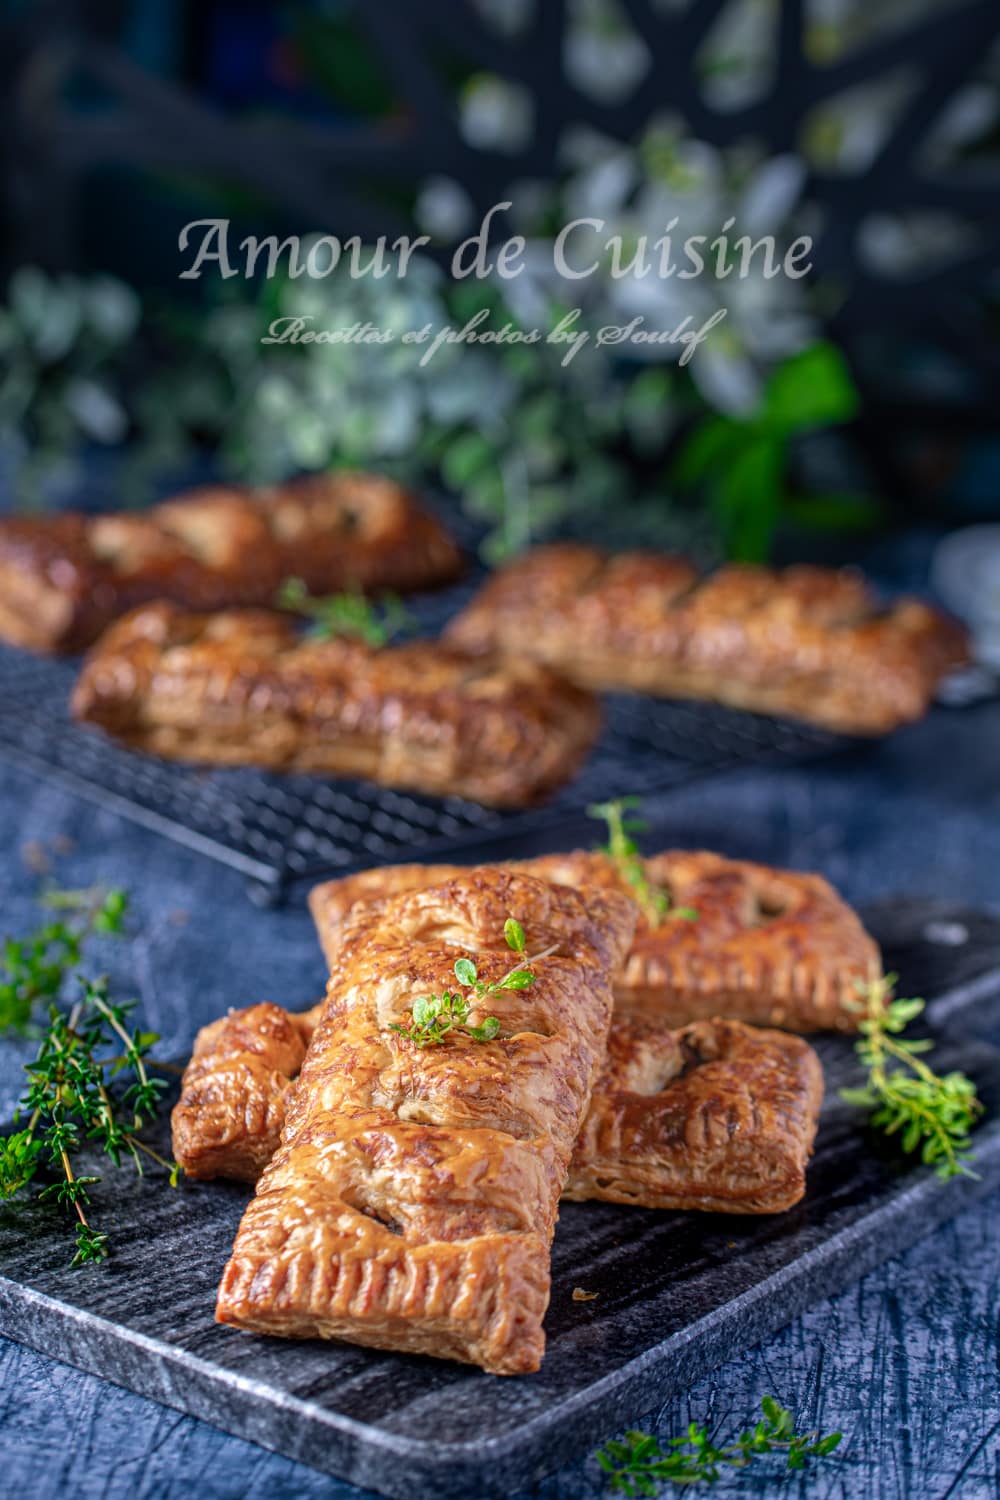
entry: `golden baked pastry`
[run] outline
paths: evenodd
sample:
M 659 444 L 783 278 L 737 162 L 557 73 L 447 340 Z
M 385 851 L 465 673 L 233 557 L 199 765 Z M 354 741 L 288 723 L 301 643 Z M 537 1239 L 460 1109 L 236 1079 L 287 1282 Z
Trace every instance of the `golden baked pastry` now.
M 823 1093 L 823 1073 L 816 1053 L 801 1038 L 720 1019 L 701 1021 L 673 1031 L 656 1018 L 617 1010 L 613 1019 L 606 1060 L 573 1155 L 563 1196 L 578 1200 L 598 1199 L 653 1208 L 745 1213 L 778 1213 L 801 1200 Z
M 321 1017 L 288 1107 L 281 1144 L 245 1214 L 219 1289 L 218 1321 L 268 1334 L 330 1338 L 463 1360 L 500 1375 L 537 1370 L 544 1348 L 542 1321 L 549 1297 L 551 1239 L 570 1156 L 603 1058 L 611 1014 L 611 976 L 628 947 L 636 911 L 618 891 L 576 891 L 494 868 L 465 873 L 431 890 L 415 891 L 348 915 Z M 495 1040 L 477 1041 L 462 1033 L 422 1048 L 392 1027 L 406 1024 L 416 999 L 455 988 L 455 960 L 472 955 L 482 981 L 497 981 L 512 969 L 503 929 L 509 916 L 523 924 L 533 985 L 500 991 L 487 1002 L 503 1029 Z
M 468 651 L 497 650 L 546 662 L 576 683 L 597 690 L 630 690 L 668 697 L 707 699 L 745 709 L 790 716 L 852 735 L 880 735 L 924 715 L 942 676 L 968 659 L 967 633 L 956 622 L 916 599 L 902 599 L 884 610 L 863 577 L 852 571 L 798 565 L 782 570 L 733 564 L 703 579 L 689 561 L 670 555 L 631 552 L 612 557 L 584 544 L 563 543 L 539 547 L 500 570 L 448 628 L 447 638 Z
M 6 518 L 0 520 L 0 637 L 39 650 L 77 650 L 91 643 L 113 619 L 141 604 L 161 597 L 193 609 L 214 610 L 241 605 L 270 606 L 283 579 L 298 576 L 312 593 L 327 594 L 353 588 L 407 590 L 448 581 L 460 571 L 459 551 L 440 523 L 418 506 L 412 496 L 388 479 L 345 471 L 304 477 L 260 491 L 236 486 L 209 486 L 141 512 Z
M 182 1082 L 182 1091 L 171 1117 L 174 1158 L 191 1178 L 204 1179 L 222 1177 L 254 1184 L 278 1148 L 289 1088 L 301 1069 L 306 1049 L 318 1019 L 320 1006 L 298 1016 L 268 1002 L 230 1013 L 200 1030 Z
M 598 734 L 601 713 L 595 699 L 531 661 L 517 663 L 464 655 L 456 649 L 430 640 L 379 648 L 349 637 L 320 640 L 299 637 L 291 621 L 275 613 L 246 610 L 200 616 L 158 601 L 114 623 L 87 656 L 72 698 L 73 715 L 125 742 L 164 757 L 218 765 L 242 765 L 360 777 L 386 785 L 470 798 L 488 805 L 519 806 L 542 798 L 574 775 Z
M 858 986 L 882 977 L 880 952 L 854 912 L 821 876 L 776 869 L 707 852 L 667 851 L 642 860 L 648 881 L 669 894 L 673 906 L 698 912 L 695 922 L 667 914 L 654 924 L 644 912 L 640 917 L 629 955 L 614 984 L 618 1008 L 648 1011 L 663 1028 L 718 1016 L 805 1033 L 829 1028 L 852 1033 L 858 1027 Z M 451 877 L 457 866 L 406 865 L 372 870 L 321 884 L 310 893 L 310 906 L 328 959 L 339 949 L 339 928 L 353 905 Z M 542 857 L 511 866 L 559 883 L 631 891 L 614 861 L 604 854 L 579 851 Z
M 796 1037 L 715 1018 L 673 1031 L 653 1017 L 618 1011 L 613 1015 L 606 1057 L 573 1155 L 564 1197 L 622 1202 L 650 1208 L 749 1213 L 779 1213 L 801 1199 L 823 1091 L 822 1070 L 813 1049 Z M 278 1145 L 291 1085 L 284 1040 L 275 1042 L 275 1006 L 256 1005 L 201 1030 L 173 1117 L 174 1156 L 190 1176 L 256 1182 Z M 286 1022 L 310 1036 L 318 1019 L 319 1007 Z

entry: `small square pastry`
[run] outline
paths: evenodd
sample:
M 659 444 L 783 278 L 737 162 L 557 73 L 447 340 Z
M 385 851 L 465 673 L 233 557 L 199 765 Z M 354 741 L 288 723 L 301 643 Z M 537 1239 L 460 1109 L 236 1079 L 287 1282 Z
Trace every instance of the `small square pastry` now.
M 182 1082 L 182 1092 L 171 1116 L 173 1156 L 188 1176 L 197 1179 L 226 1178 L 254 1184 L 275 1153 L 284 1122 L 288 1090 L 299 1073 L 319 1012 L 319 1006 L 299 1016 L 271 1003 L 262 1003 L 230 1013 L 200 1030 Z
M 802 1198 L 823 1092 L 823 1074 L 817 1054 L 799 1037 L 718 1019 L 703 1021 L 672 1031 L 652 1017 L 618 1013 L 613 1018 L 606 1060 L 572 1158 L 564 1197 L 580 1200 L 597 1199 L 652 1208 L 759 1214 L 785 1211 Z

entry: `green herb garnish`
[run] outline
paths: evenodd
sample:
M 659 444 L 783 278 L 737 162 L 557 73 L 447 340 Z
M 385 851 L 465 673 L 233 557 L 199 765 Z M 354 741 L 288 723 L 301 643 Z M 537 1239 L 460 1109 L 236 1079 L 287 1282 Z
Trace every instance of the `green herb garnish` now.
M 744 1468 L 756 1457 L 777 1452 L 787 1455 L 787 1469 L 802 1470 L 806 1457 L 823 1457 L 833 1452 L 843 1437 L 839 1431 L 820 1437 L 818 1433 L 796 1434 L 793 1414 L 770 1396 L 762 1399 L 763 1419 L 732 1442 L 719 1448 L 710 1440 L 706 1426 L 692 1422 L 685 1434 L 668 1441 L 664 1450 L 656 1438 L 633 1430 L 626 1433 L 624 1442 L 612 1441 L 596 1453 L 597 1462 L 610 1478 L 611 1488 L 630 1497 L 654 1497 L 661 1483 L 684 1485 L 717 1482 L 724 1467 Z
M 80 890 L 52 890 L 41 896 L 41 905 L 67 914 L 44 925 L 25 939 L 7 938 L 2 947 L 2 977 L 0 981 L 0 1034 L 13 1031 L 24 1035 L 43 1006 L 57 998 L 69 973 L 81 962 L 84 945 L 91 934 L 121 934 L 127 907 L 127 897 L 123 891 L 95 888 Z
M 632 888 L 650 926 L 657 928 L 666 915 L 690 921 L 698 920 L 698 911 L 689 907 L 673 907 L 669 893 L 649 880 L 641 854 L 631 834 L 644 831 L 647 825 L 643 819 L 627 816 L 628 810 L 641 806 L 641 799 L 635 795 L 588 806 L 586 815 L 607 822 L 609 842 L 599 848 L 615 862 L 621 876 Z
M 311 639 L 329 639 L 339 636 L 355 637 L 376 648 L 383 647 L 400 632 L 412 625 L 413 619 L 397 595 L 386 592 L 376 604 L 358 592 L 348 592 L 321 597 L 311 595 L 302 579 L 290 578 L 283 583 L 276 598 L 277 606 L 310 618 L 312 623 L 307 633 Z
M 531 958 L 524 958 L 497 981 L 487 982 L 479 979 L 476 964 L 468 957 L 459 958 L 454 965 L 455 976 L 464 991 L 449 991 L 416 999 L 411 1006 L 411 1024 L 390 1023 L 390 1029 L 408 1038 L 420 1047 L 441 1043 L 450 1032 L 459 1032 L 478 1042 L 492 1041 L 501 1033 L 500 1021 L 494 1016 L 489 1016 L 479 1025 L 469 1025 L 470 1014 L 491 997 L 505 990 L 522 990 L 534 983 L 535 975 L 527 965 L 556 951 L 558 943 Z M 504 937 L 508 947 L 515 953 L 524 954 L 526 944 L 523 928 L 516 919 L 508 916 L 504 928 Z
M 969 1165 L 972 1155 L 969 1133 L 983 1109 L 973 1082 L 960 1071 L 938 1076 L 918 1055 L 932 1050 L 934 1043 L 926 1039 L 902 1039 L 901 1032 L 925 1007 L 924 999 L 890 999 L 897 975 L 891 974 L 870 983 L 858 982 L 859 1001 L 846 1003 L 852 1009 L 865 1012 L 858 1026 L 862 1035 L 854 1047 L 869 1075 L 865 1087 L 841 1089 L 840 1095 L 846 1102 L 873 1110 L 869 1121 L 888 1135 L 900 1134 L 904 1152 L 920 1151 L 921 1161 L 935 1165 L 937 1175 L 944 1180 L 959 1175 L 977 1177 Z
M 128 1029 L 127 1018 L 132 1006 L 111 1004 L 105 979 L 92 982 L 79 976 L 82 994 L 67 1016 L 54 1005 L 35 1060 L 26 1066 L 29 1084 L 14 1121 L 29 1112 L 28 1124 L 0 1141 L 0 1198 L 11 1198 L 34 1180 L 45 1167 L 58 1173 L 56 1181 L 41 1189 L 40 1199 L 53 1198 L 76 1214 L 76 1249 L 72 1266 L 105 1259 L 109 1252 L 108 1236 L 94 1228 L 89 1217 L 91 1188 L 99 1178 L 77 1173 L 72 1160 L 86 1138 L 94 1140 L 118 1167 L 124 1154 L 131 1157 L 141 1176 L 141 1152 L 166 1169 L 174 1186 L 180 1169 L 139 1138 L 137 1132 L 155 1116 L 164 1083 L 149 1076 L 145 1062 L 158 1035 Z M 132 1078 L 125 1090 L 111 1093 L 111 1081 L 119 1075 Z

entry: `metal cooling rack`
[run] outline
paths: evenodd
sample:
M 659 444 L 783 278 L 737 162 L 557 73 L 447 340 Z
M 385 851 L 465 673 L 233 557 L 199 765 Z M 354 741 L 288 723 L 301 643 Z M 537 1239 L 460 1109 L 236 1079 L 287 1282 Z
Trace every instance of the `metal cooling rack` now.
M 620 696 L 606 699 L 606 730 L 582 774 L 547 805 L 524 811 L 496 811 L 456 798 L 440 800 L 379 787 L 370 783 L 239 769 L 211 770 L 182 766 L 129 750 L 69 722 L 67 704 L 77 665 L 0 647 L 0 753 L 37 774 L 245 873 L 255 900 L 279 901 L 293 882 L 408 857 L 443 857 L 481 843 L 517 838 L 578 816 L 589 802 L 623 794 L 661 792 L 706 775 L 743 766 L 794 762 L 828 753 L 851 743 L 823 731 L 708 705 Z M 418 612 L 426 625 L 445 612 L 441 598 Z

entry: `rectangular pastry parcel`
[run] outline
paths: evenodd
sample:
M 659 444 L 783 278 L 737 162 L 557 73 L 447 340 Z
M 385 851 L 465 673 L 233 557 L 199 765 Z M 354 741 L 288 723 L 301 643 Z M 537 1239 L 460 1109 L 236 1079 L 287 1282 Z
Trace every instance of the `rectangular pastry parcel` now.
M 617 999 L 606 1055 L 572 1160 L 566 1193 L 573 1197 L 606 1199 L 649 1207 L 761 1213 L 781 1212 L 801 1198 L 822 1095 L 822 1072 L 814 1051 L 796 1037 L 719 1018 L 728 1005 L 763 1020 L 781 1004 L 798 995 L 800 1023 L 815 1015 L 817 987 L 823 973 L 830 984 L 825 997 L 849 999 L 852 956 L 859 977 L 878 964 L 877 950 L 852 913 L 820 879 L 710 856 L 673 853 L 647 860 L 649 870 L 675 872 L 674 887 L 702 906 L 695 924 L 677 917 L 662 924 L 657 963 L 679 975 L 698 970 L 691 958 L 664 965 L 672 943 L 694 934 L 716 961 L 696 995 L 627 986 L 633 958 L 640 956 L 631 978 L 649 980 L 641 944 L 654 941 L 648 917 L 640 918 L 630 957 L 616 978 Z M 174 1117 L 174 1154 L 190 1174 L 254 1179 L 277 1145 L 289 1082 L 287 1033 L 275 1021 L 273 1006 L 255 1006 L 201 1032 Z M 413 865 L 378 868 L 317 886 L 309 898 L 326 958 L 334 968 L 341 960 L 349 917 L 375 912 L 407 891 L 425 890 L 464 873 L 459 867 Z M 524 862 L 519 868 L 582 888 L 617 888 L 619 879 L 610 859 L 581 852 Z M 760 959 L 762 906 L 777 923 L 782 905 L 789 908 L 786 932 L 771 933 L 769 963 Z M 675 1029 L 678 1012 L 699 1010 L 704 1018 Z M 308 1035 L 316 1013 L 310 1012 L 293 1023 Z M 858 1014 L 845 1007 L 839 1020 L 854 1027 Z M 261 1103 L 262 1079 L 270 1090 L 270 1105 Z M 758 988 L 739 988 L 736 980 L 750 977 Z M 816 910 L 826 915 L 822 933 Z M 810 923 L 807 898 L 815 902 Z
M 287 1109 L 281 1144 L 242 1220 L 218 1293 L 218 1321 L 267 1334 L 330 1338 L 471 1362 L 500 1375 L 537 1370 L 544 1350 L 542 1322 L 549 1296 L 551 1243 L 560 1192 L 605 1051 L 611 1015 L 611 978 L 630 942 L 635 906 L 617 891 L 575 891 L 495 868 L 467 873 L 433 889 L 411 892 L 348 916 L 320 1020 Z M 495 1017 L 500 1030 L 479 1038 L 454 1029 L 442 1040 L 421 1046 L 412 1033 L 425 1000 L 473 982 L 500 985 L 520 963 L 534 976 L 532 984 L 501 986 L 475 1006 L 476 1025 Z M 521 924 L 527 946 L 519 960 L 504 937 L 509 918 Z
M 385 785 L 467 798 L 495 806 L 521 806 L 540 799 L 574 775 L 598 734 L 601 714 L 595 698 L 536 663 L 469 655 L 431 640 L 377 648 L 355 638 L 301 639 L 290 620 L 270 612 L 244 610 L 202 616 L 161 601 L 144 607 L 112 625 L 86 658 L 71 701 L 74 716 L 126 743 L 164 757 L 215 765 L 242 765 L 366 778 Z
M 143 603 L 163 597 L 192 609 L 215 610 L 235 606 L 269 606 L 285 578 L 300 577 L 311 593 L 326 594 L 349 590 L 410 590 L 449 581 L 460 569 L 460 554 L 443 527 L 404 490 L 388 479 L 345 471 L 305 477 L 259 491 L 239 486 L 208 486 L 140 512 L 16 517 L 0 519 L 0 638 L 35 649 L 73 651 L 89 645 L 112 620 Z
M 734 707 L 798 718 L 850 735 L 880 735 L 924 715 L 943 675 L 968 659 L 967 636 L 957 623 L 917 599 L 905 598 L 884 609 L 863 577 L 854 571 L 798 565 L 783 570 L 732 564 L 704 578 L 690 562 L 672 555 L 636 552 L 610 556 L 588 545 L 565 543 L 539 547 L 501 569 L 447 629 L 450 640 L 470 651 L 497 650 L 546 662 L 573 681 L 595 690 L 644 692 L 659 696 L 714 700 Z
M 641 867 L 650 887 L 669 903 L 662 914 L 643 905 L 629 954 L 614 983 L 618 1007 L 646 1011 L 665 1028 L 717 1017 L 804 1033 L 829 1029 L 857 1031 L 861 987 L 882 977 L 881 954 L 854 911 L 822 877 L 732 859 L 710 852 L 676 850 L 645 857 Z M 451 876 L 458 867 L 415 865 L 372 870 L 321 884 L 310 893 L 310 905 L 327 957 L 337 950 L 339 927 L 353 905 Z M 572 885 L 635 892 L 614 860 L 600 852 L 577 851 L 540 857 L 514 866 L 544 879 Z M 677 914 L 680 909 L 695 912 L 694 921 Z

